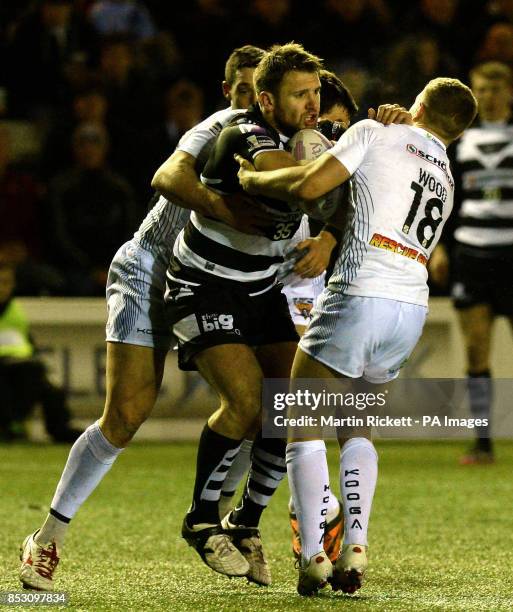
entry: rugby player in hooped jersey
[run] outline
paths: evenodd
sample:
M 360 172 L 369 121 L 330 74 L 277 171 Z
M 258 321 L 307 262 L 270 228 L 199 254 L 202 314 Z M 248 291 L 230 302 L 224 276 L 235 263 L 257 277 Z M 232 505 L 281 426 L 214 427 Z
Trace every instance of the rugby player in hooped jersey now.
M 318 275 L 318 270 L 325 267 L 332 249 L 340 234 L 340 230 L 310 219 L 304 214 L 299 228 L 287 248 L 290 253 L 308 248 L 314 242 L 323 242 L 326 253 L 324 260 L 316 253 L 312 253 L 312 249 L 298 261 L 285 261 L 278 271 L 278 278 L 283 284 L 282 291 L 286 296 L 290 313 L 299 336 L 303 334 L 311 318 L 311 309 L 317 297 L 324 290 L 325 280 L 325 272 Z M 320 73 L 321 91 L 319 126 L 327 129 L 327 136 L 337 139 L 343 130 L 347 129 L 358 108 L 348 89 L 336 75 L 323 69 Z M 231 510 L 235 493 L 241 481 L 245 479 L 250 463 L 252 440 L 245 439 L 223 483 L 219 505 L 219 515 L 222 519 Z M 330 559 L 337 560 L 343 530 L 342 523 L 342 509 L 335 495 L 330 495 L 326 520 L 324 547 Z M 291 501 L 289 505 L 289 517 L 292 530 L 292 547 L 295 557 L 299 555 L 301 547 L 295 510 Z M 329 232 L 334 236 L 330 240 Z M 316 236 L 320 231 L 321 237 Z
M 292 378 L 338 378 L 363 379 L 376 384 L 385 383 L 397 377 L 402 363 L 409 357 L 421 334 L 427 312 L 428 293 L 426 264 L 452 208 L 454 185 L 445 148 L 469 126 L 477 113 L 477 103 L 470 89 L 457 80 L 441 78 L 431 81 L 417 97 L 411 109 L 414 124 L 385 126 L 368 120 L 357 123 L 345 133 L 336 145 L 310 164 L 269 172 L 256 172 L 251 163 L 239 156 L 239 180 L 248 193 L 292 201 L 313 201 L 352 177 L 349 228 L 328 285 L 318 300 L 310 326 L 300 342 L 292 370 Z M 287 467 L 291 490 L 299 520 L 302 550 L 297 589 L 301 595 L 310 595 L 330 582 L 335 590 L 351 593 L 360 587 L 367 565 L 367 530 L 377 475 L 377 455 L 370 438 L 370 429 L 340 441 L 340 484 L 344 507 L 345 533 L 342 550 L 334 568 L 320 546 L 329 479 L 324 441 L 317 439 L 290 439 L 287 448 Z M 438 198 L 429 190 L 432 183 L 443 196 Z M 351 481 L 346 487 L 346 474 L 351 474 Z M 356 503 L 358 515 L 351 511 Z
M 165 359 L 172 338 L 165 322 L 163 300 L 165 273 L 176 236 L 188 220 L 192 208 L 246 232 L 261 232 L 257 224 L 269 222 L 269 216 L 254 206 L 245 206 L 240 196 L 231 200 L 204 187 L 199 181 L 195 169 L 196 160 L 204 154 L 204 150 L 229 120 L 240 112 L 232 109 L 248 106 L 254 101 L 253 71 L 263 55 L 263 50 L 248 45 L 234 51 L 227 61 L 223 89 L 224 95 L 231 103 L 231 108 L 217 112 L 184 135 L 176 150 L 157 172 L 153 185 L 161 195 L 132 239 L 118 250 L 110 267 L 107 288 L 108 312 L 107 331 L 106 402 L 103 416 L 82 434 L 72 448 L 52 502 L 50 512 L 41 528 L 26 538 L 22 548 L 22 563 L 19 574 L 21 582 L 30 589 L 53 590 L 53 578 L 68 525 L 76 513 L 105 475 L 121 452 L 153 409 L 161 382 Z
M 298 337 L 289 313 L 286 299 L 276 283 L 276 273 L 282 261 L 284 250 L 299 226 L 303 213 L 297 206 L 269 200 L 264 204 L 276 219 L 263 236 L 249 236 L 195 212 L 175 243 L 174 254 L 168 273 L 168 315 L 174 333 L 179 340 L 179 365 L 184 369 L 197 369 L 220 396 L 221 406 L 209 419 L 200 438 L 192 506 L 184 520 L 182 534 L 212 569 L 230 576 L 245 576 L 262 584 L 270 584 L 270 572 L 263 556 L 258 529 L 261 514 L 285 473 L 285 442 L 257 437 L 253 445 L 252 464 L 244 496 L 238 508 L 220 524 L 218 503 L 223 480 L 244 438 L 258 423 L 261 407 L 261 390 L 263 377 L 288 377 Z M 202 182 L 221 193 L 240 193 L 234 153 L 241 153 L 262 169 L 282 168 L 296 163 L 284 146 L 290 136 L 302 128 L 315 128 L 318 120 L 320 95 L 320 60 L 295 44 L 274 47 L 265 55 L 254 74 L 258 103 L 222 130 L 202 174 Z M 242 552 L 249 537 L 256 546 L 252 554 L 262 560 L 259 577 L 250 575 L 248 561 Z M 236 547 L 226 541 L 227 532 Z
M 451 254 L 451 273 L 452 293 L 465 346 L 469 403 L 472 416 L 488 421 L 488 425 L 475 428 L 476 438 L 472 447 L 459 461 L 465 465 L 488 464 L 494 461 L 490 422 L 493 393 L 493 383 L 490 370 L 491 341 L 495 317 L 506 315 L 513 326 L 513 192 L 511 188 L 513 184 L 513 72 L 510 66 L 499 62 L 487 62 L 476 66 L 470 72 L 471 87 L 479 103 L 479 114 L 476 121 L 457 144 L 453 162 L 459 214 L 455 222 L 453 250 Z M 447 283 L 449 270 L 449 255 L 443 243 L 439 243 L 430 259 L 429 272 L 433 281 L 442 284 Z

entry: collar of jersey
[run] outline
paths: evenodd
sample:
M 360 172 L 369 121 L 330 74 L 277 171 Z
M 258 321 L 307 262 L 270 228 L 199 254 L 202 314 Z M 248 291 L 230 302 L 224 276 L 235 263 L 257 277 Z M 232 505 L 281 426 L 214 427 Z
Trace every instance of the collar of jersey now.
M 430 140 L 432 141 L 437 145 L 444 151 L 446 151 L 446 145 L 437 137 L 425 129 L 420 127 L 415 126 L 411 126 L 413 130 Z

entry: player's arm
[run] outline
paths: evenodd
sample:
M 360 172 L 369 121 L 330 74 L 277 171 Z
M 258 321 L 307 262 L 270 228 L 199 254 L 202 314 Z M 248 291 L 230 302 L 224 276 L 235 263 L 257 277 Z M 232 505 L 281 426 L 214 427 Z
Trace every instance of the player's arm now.
M 151 185 L 167 199 L 182 207 L 216 219 L 246 233 L 261 233 L 260 226 L 269 222 L 269 216 L 256 205 L 248 199 L 240 196 L 223 196 L 210 189 L 201 183 L 195 169 L 196 159 L 192 154 L 177 150 L 159 167 L 154 176 Z
M 305 201 L 303 202 L 313 201 L 349 179 L 351 175 L 344 165 L 327 152 L 317 159 L 305 165 L 298 165 L 276 170 L 257 172 L 256 167 L 240 156 L 235 157 L 241 166 L 238 175 L 239 181 L 245 191 L 252 195 L 261 195 L 290 202 Z M 308 214 L 308 205 L 305 210 Z
M 216 216 L 223 213 L 225 206 L 222 196 L 210 190 L 201 183 L 195 169 L 196 159 L 193 155 L 182 151 L 175 151 L 157 170 L 150 185 L 167 199 L 178 205 L 205 215 Z
M 248 160 L 248 156 L 243 154 L 235 157 L 241 166 L 238 176 L 239 181 L 246 192 L 253 195 L 262 195 L 291 202 L 304 201 L 312 201 L 327 193 L 349 179 L 352 173 L 346 168 L 344 164 L 330 153 L 321 155 L 317 160 L 300 166 L 290 153 L 283 151 L 261 152 L 257 157 L 251 160 L 253 164 Z M 384 125 L 395 123 L 411 123 L 411 114 L 406 109 L 395 104 L 386 104 L 379 107 L 377 112 L 370 108 L 368 114 Z M 357 156 L 363 158 L 364 152 L 359 142 L 351 142 L 356 139 L 352 136 L 348 138 L 349 142 L 353 149 L 357 149 Z M 351 152 L 351 158 L 354 159 L 354 152 Z M 350 131 L 354 134 L 355 130 L 351 127 Z M 357 133 L 363 131 L 360 127 Z M 344 141 L 343 146 L 348 146 Z M 306 206 L 305 212 L 309 213 Z
M 256 172 L 256 168 L 240 157 L 236 158 L 240 165 L 238 176 L 240 182 L 245 191 L 251 194 L 262 195 L 291 202 L 301 201 L 306 204 L 302 207 L 308 215 L 308 203 L 314 201 L 348 180 L 364 160 L 370 145 L 376 140 L 379 130 L 385 129 L 382 125 L 373 121 L 365 120 L 358 123 L 348 129 L 334 146 L 315 160 L 307 164 L 272 171 Z M 330 218 L 330 222 L 340 228 L 339 222 Z M 342 213 L 340 205 L 336 211 Z
M 298 165 L 298 163 L 292 155 L 291 153 L 283 150 L 275 150 L 277 151 L 262 152 L 261 154 L 254 158 L 254 166 L 257 171 L 270 171 L 285 168 L 294 167 Z

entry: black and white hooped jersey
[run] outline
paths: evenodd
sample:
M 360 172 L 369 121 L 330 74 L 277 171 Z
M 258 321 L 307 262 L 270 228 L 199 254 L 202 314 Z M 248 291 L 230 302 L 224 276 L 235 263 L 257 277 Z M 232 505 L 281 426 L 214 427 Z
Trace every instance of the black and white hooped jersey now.
M 188 222 L 190 215 L 190 210 L 182 208 L 174 204 L 161 195 L 156 194 L 155 203 L 150 210 L 134 235 L 134 239 L 146 250 L 151 253 L 167 266 L 172 255 L 173 246 L 178 235 Z M 240 116 L 244 111 L 228 108 L 215 113 L 184 134 L 178 144 L 176 150 L 185 152 L 197 159 L 197 166 L 202 167 L 206 160 L 209 152 L 222 129 L 226 125 L 236 116 Z
M 467 130 L 457 144 L 456 155 L 456 168 L 460 192 L 458 197 L 461 201 L 454 238 L 457 242 L 477 247 L 495 247 L 513 245 L 513 124 L 483 122 Z
M 187 225 L 176 240 L 168 276 L 173 280 L 201 283 L 207 281 L 220 280 L 262 284 L 269 286 L 274 280 L 276 271 L 282 262 L 285 248 L 299 227 L 303 213 L 299 208 L 281 201 L 261 198 L 263 206 L 272 213 L 275 221 L 266 231 L 265 235 L 248 235 L 209 217 L 193 212 Z M 201 179 L 204 184 L 221 194 L 230 194 L 242 192 L 237 176 L 239 166 L 233 156 L 237 153 L 252 162 L 262 153 L 284 149 L 285 138 L 265 121 L 257 107 L 252 107 L 245 114 L 235 118 L 222 131 L 202 172 Z
M 354 295 L 386 298 L 427 306 L 428 294 L 426 264 L 453 206 L 454 184 L 444 143 L 424 129 L 405 125 L 383 125 L 371 120 L 364 120 L 351 127 L 332 148 L 325 152 L 340 161 L 351 174 L 350 185 L 350 212 L 341 247 L 329 284 L 330 290 Z

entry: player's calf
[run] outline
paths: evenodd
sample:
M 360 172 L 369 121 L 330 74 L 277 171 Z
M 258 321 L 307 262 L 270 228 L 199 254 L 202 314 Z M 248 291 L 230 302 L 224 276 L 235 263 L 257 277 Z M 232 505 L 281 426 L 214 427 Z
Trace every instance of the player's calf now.
M 340 553 L 341 543 L 344 531 L 344 520 L 342 508 L 342 504 L 333 496 L 334 503 L 329 507 L 326 517 L 326 524 L 324 528 L 323 545 L 324 550 L 332 563 L 335 563 Z M 301 543 L 299 525 L 293 504 L 291 499 L 289 503 L 289 518 L 292 534 L 292 548 L 293 554 L 296 559 L 300 559 L 301 555 Z

